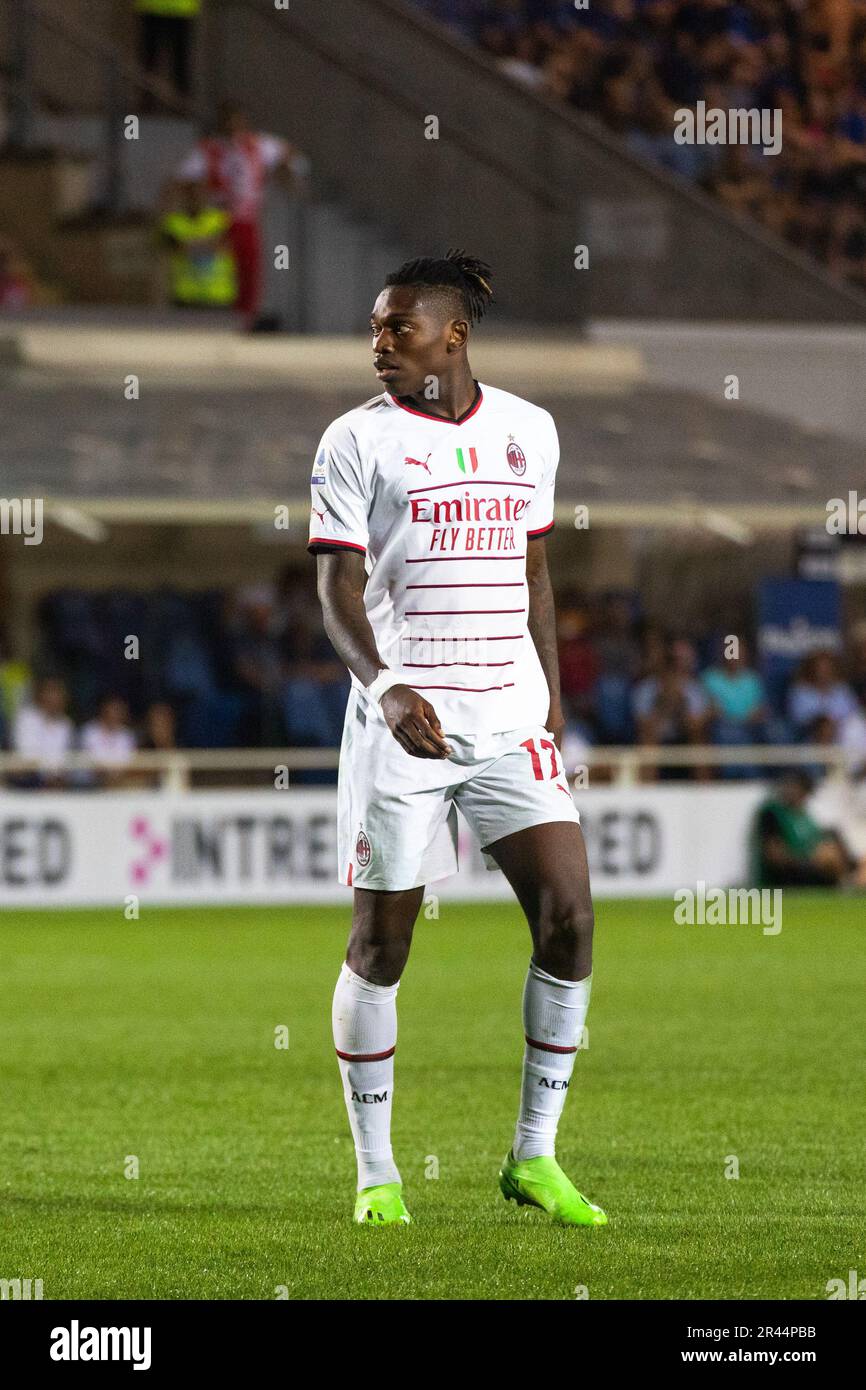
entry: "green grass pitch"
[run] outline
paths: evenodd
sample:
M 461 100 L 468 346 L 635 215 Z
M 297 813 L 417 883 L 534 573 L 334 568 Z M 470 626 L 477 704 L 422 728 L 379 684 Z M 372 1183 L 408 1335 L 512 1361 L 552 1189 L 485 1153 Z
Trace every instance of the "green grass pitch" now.
M 354 1162 L 330 1034 L 330 1002 L 349 924 L 346 908 L 143 910 L 140 922 L 125 922 L 120 912 L 0 913 L 0 1045 L 4 1093 L 0 1131 L 0 1278 L 42 1278 L 44 1298 L 273 1299 L 282 1285 L 291 1299 L 440 1298 L 521 1299 L 627 1299 L 826 1298 L 827 1279 L 866 1272 L 866 1222 L 863 1215 L 863 951 L 866 914 L 862 900 L 790 893 L 778 937 L 749 926 L 675 926 L 670 900 L 599 903 L 588 1050 L 580 1052 L 560 1131 L 559 1158 L 582 1190 L 609 1211 L 609 1227 L 591 1231 L 553 1229 L 541 1213 L 504 1203 L 497 1189 L 498 1165 L 512 1138 L 522 1054 L 520 995 L 530 948 L 518 906 L 441 903 L 439 921 L 420 920 L 400 995 L 393 1141 L 413 1226 L 374 1231 L 353 1227 Z M 287 1050 L 273 1045 L 280 1024 L 290 1029 Z M 739 1179 L 725 1178 L 730 1155 L 739 1162 Z M 138 1178 L 124 1176 L 130 1155 L 138 1159 Z

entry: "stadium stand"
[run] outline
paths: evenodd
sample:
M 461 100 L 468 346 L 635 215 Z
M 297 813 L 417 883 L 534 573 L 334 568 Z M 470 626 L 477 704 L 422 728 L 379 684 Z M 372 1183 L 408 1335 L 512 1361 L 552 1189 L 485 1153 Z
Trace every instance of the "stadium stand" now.
M 829 272 L 816 259 L 829 194 L 810 164 L 815 132 L 787 110 L 792 150 L 753 169 L 716 171 L 721 199 L 661 164 L 651 131 L 631 130 L 629 109 L 645 120 L 644 90 L 653 86 L 638 39 L 623 39 L 631 4 L 593 4 L 583 16 L 560 4 L 586 54 L 589 95 L 576 103 L 565 100 L 575 86 L 571 48 L 562 60 L 559 31 L 536 18 L 534 36 L 520 37 L 521 6 L 506 6 L 505 43 L 532 49 L 530 56 L 502 55 L 500 38 L 474 45 L 405 0 L 330 0 L 329 6 L 297 6 L 286 26 L 270 0 L 226 0 L 205 10 L 196 68 L 204 75 L 194 101 L 175 96 L 141 115 L 140 140 L 124 140 L 120 116 L 157 90 L 136 65 L 135 29 L 118 23 L 115 4 L 93 15 L 80 3 L 58 11 L 41 0 L 31 0 L 30 104 L 18 49 L 0 25 L 0 62 L 12 95 L 0 183 L 0 228 L 35 241 L 22 249 L 64 285 L 72 301 L 146 303 L 154 297 L 155 253 L 149 217 L 161 181 L 226 98 L 247 106 L 257 127 L 298 142 L 312 159 L 309 205 L 271 205 L 264 236 L 281 229 L 297 249 L 293 272 L 269 286 L 285 322 L 298 331 L 360 330 L 368 309 L 365 289 L 404 248 L 466 241 L 497 248 L 502 308 L 512 320 L 578 325 L 595 315 L 848 322 L 866 319 L 866 298 L 855 281 L 860 223 L 849 194 L 856 183 L 859 109 L 840 110 L 838 171 L 847 170 L 836 199 Z M 740 213 L 768 164 L 786 169 L 785 200 L 766 204 L 793 213 L 759 222 Z M 625 103 L 625 116 L 606 125 L 593 101 L 595 64 L 607 85 L 609 108 Z M 548 49 L 553 91 L 527 78 Z M 431 139 L 438 141 L 435 177 L 415 178 Z M 575 268 L 575 245 L 592 247 L 593 275 L 580 275 Z M 118 120 L 94 116 L 107 83 Z M 668 0 L 655 0 L 656 15 L 640 25 L 660 28 Z M 309 119 L 327 92 L 329 121 Z M 357 38 L 350 54 L 341 40 L 348 24 Z M 744 49 L 760 46 L 737 32 L 733 41 Z
M 832 48 L 832 7 L 820 4 L 800 6 L 776 0 L 595 0 L 581 7 L 558 0 L 468 0 L 414 0 L 415 5 L 477 44 L 509 80 L 598 117 L 636 153 L 709 190 L 733 211 L 744 213 L 862 287 L 866 280 L 866 15 L 861 6 L 852 5 L 842 51 Z M 677 143 L 674 137 L 675 112 L 704 102 L 706 108 L 778 111 L 784 135 L 779 152 L 768 157 L 756 146 Z

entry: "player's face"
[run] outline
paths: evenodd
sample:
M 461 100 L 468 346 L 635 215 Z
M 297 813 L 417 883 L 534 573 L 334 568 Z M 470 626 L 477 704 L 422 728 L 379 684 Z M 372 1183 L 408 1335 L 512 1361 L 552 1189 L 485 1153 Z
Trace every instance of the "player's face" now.
M 376 301 L 371 317 L 372 345 L 376 375 L 394 396 L 423 394 L 431 377 L 439 378 L 452 369 L 455 361 L 454 352 L 461 344 L 463 324 L 443 317 L 435 296 L 425 300 L 423 292 L 408 286 L 397 286 L 383 290 Z

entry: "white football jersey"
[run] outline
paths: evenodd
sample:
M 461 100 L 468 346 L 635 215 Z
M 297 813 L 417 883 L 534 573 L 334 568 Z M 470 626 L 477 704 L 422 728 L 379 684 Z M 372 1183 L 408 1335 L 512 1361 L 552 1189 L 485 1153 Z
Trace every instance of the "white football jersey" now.
M 475 403 L 456 422 L 423 412 L 385 393 L 337 418 L 324 433 L 311 477 L 312 509 L 308 549 L 313 553 L 347 547 L 366 556 L 365 606 L 382 660 L 434 706 L 444 732 L 486 734 L 546 722 L 549 703 L 548 688 L 527 624 L 526 546 L 553 529 L 554 479 L 560 454 L 556 429 L 550 413 L 508 392 L 476 383 Z

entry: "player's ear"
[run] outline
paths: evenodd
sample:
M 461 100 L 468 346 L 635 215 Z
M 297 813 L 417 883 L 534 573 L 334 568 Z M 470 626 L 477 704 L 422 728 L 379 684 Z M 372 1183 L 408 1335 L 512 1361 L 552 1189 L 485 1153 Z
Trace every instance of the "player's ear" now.
M 469 323 L 465 320 L 455 320 L 451 322 L 447 348 L 449 352 L 458 350 L 465 345 L 468 338 L 469 330 Z

